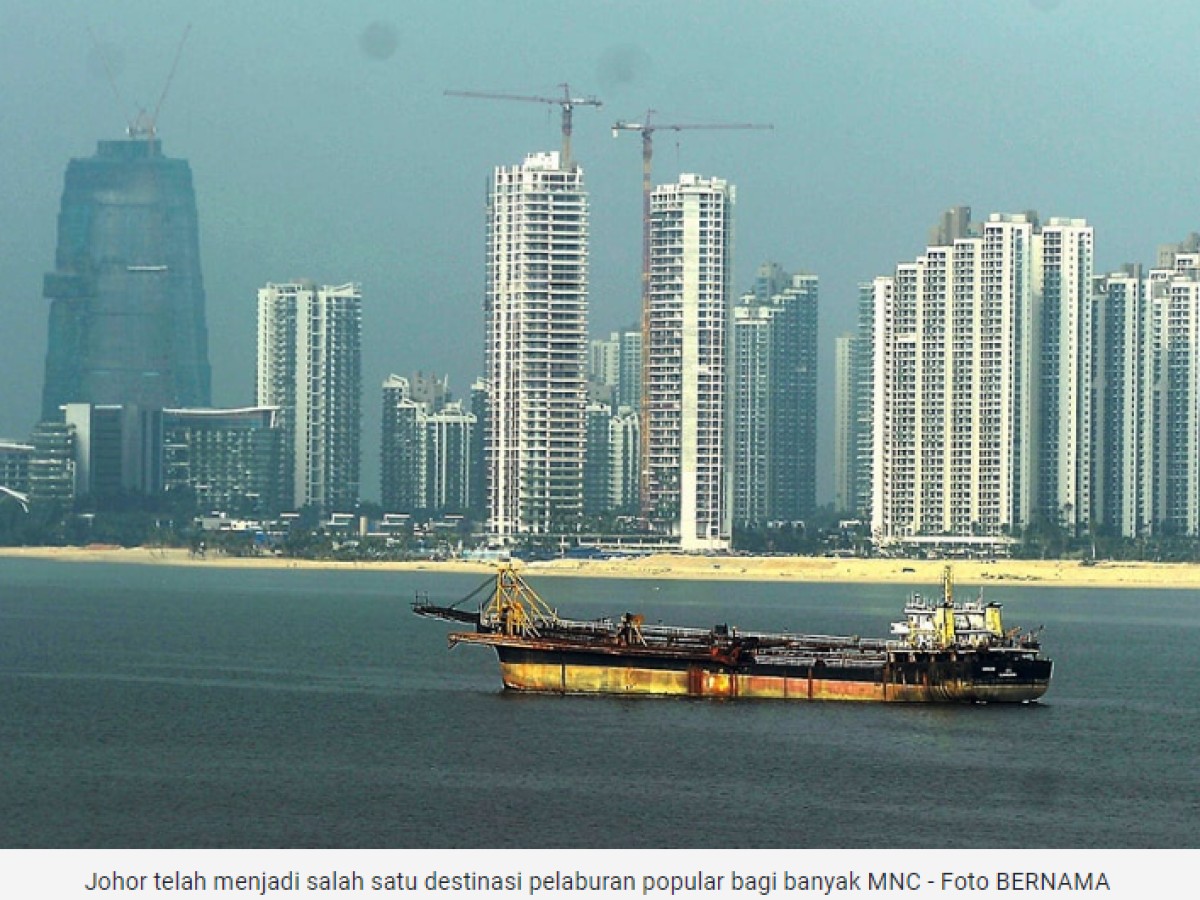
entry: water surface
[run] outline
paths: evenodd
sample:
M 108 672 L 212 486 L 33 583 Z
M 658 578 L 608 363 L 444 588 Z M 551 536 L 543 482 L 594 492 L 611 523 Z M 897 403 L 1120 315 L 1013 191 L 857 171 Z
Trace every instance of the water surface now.
M 1010 624 L 1046 625 L 1045 646 L 1056 662 L 1055 680 L 1043 703 L 1030 706 L 917 706 L 512 695 L 501 691 L 494 654 L 479 647 L 446 651 L 447 624 L 412 617 L 408 605 L 416 590 L 450 602 L 480 584 L 477 576 L 426 572 L 218 569 L 0 559 L 0 847 L 344 846 L 349 847 L 1200 847 L 1200 805 L 1193 781 L 1200 748 L 1200 688 L 1195 675 L 1200 609 L 1195 591 L 994 588 Z M 900 587 L 547 578 L 533 584 L 566 615 L 588 617 L 642 610 L 650 621 L 883 635 L 905 599 Z

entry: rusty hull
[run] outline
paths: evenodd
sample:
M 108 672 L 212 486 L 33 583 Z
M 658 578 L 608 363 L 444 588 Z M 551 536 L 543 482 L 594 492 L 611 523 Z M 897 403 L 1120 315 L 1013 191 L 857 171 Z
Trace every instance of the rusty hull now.
M 565 694 L 607 694 L 690 697 L 891 702 L 1030 702 L 1042 697 L 1049 685 L 1049 669 L 1043 678 L 1019 677 L 1007 683 L 971 677 L 980 662 L 969 653 L 875 654 L 838 667 L 817 662 L 804 666 L 779 666 L 722 657 L 718 651 L 700 654 L 691 649 L 597 644 L 582 647 L 568 640 L 478 632 L 450 634 L 449 642 L 492 646 L 498 654 L 504 688 L 516 691 Z

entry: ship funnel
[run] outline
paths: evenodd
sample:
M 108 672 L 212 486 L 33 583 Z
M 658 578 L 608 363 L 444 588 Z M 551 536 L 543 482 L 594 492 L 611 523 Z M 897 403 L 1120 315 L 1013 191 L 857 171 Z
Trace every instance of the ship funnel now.
M 985 626 L 988 632 L 995 637 L 1000 638 L 1004 638 L 1001 613 L 1001 604 L 994 602 L 989 602 L 985 608 Z

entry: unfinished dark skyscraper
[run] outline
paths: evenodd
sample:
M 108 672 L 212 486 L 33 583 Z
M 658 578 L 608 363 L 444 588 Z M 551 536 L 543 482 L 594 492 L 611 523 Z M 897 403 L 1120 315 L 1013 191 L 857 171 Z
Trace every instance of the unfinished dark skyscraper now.
M 164 158 L 159 139 L 136 137 L 127 140 L 101 141 L 93 158 L 71 160 L 67 169 L 59 219 L 55 271 L 45 277 L 44 294 L 51 302 L 42 413 L 45 420 L 57 418 L 64 403 L 129 404 L 150 408 L 210 406 L 211 400 L 204 293 L 200 267 L 197 214 L 190 169 L 186 160 Z

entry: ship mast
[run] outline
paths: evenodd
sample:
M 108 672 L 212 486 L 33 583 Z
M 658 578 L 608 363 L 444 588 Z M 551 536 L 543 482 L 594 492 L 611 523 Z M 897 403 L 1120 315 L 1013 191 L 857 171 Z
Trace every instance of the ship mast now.
M 953 598 L 953 583 L 951 566 L 947 565 L 944 569 L 943 576 L 943 602 L 936 608 L 934 616 L 934 625 L 937 647 L 944 648 L 952 646 L 955 642 L 955 612 Z

